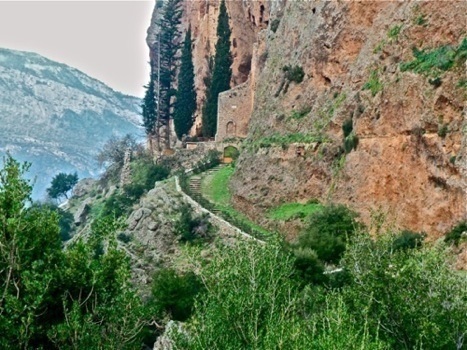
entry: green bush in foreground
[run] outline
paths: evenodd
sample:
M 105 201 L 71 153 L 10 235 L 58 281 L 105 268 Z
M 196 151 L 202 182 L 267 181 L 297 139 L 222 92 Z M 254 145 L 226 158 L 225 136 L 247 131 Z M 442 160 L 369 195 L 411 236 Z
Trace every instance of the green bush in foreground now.
M 220 247 L 209 264 L 201 272 L 201 277 L 206 285 L 206 292 L 195 306 L 194 318 L 189 325 L 190 338 L 187 339 L 181 335 L 177 345 L 184 349 L 252 349 L 299 348 L 306 345 L 306 335 L 298 331 L 298 318 L 296 314 L 296 303 L 297 287 L 291 279 L 293 271 L 291 257 L 284 253 L 280 245 L 274 243 L 263 245 L 253 242 L 241 242 L 233 247 Z
M 393 249 L 398 236 L 391 234 L 380 237 L 375 242 L 367 235 L 358 234 L 349 246 L 341 263 L 349 270 L 352 281 L 350 285 L 344 288 L 343 294 L 357 322 L 367 322 L 373 334 L 377 333 L 394 349 L 461 349 L 467 330 L 467 292 L 465 288 L 467 281 L 466 276 L 451 270 L 449 263 L 446 259 L 447 253 L 443 246 L 422 246 L 417 249 Z
M 316 253 L 318 258 L 322 261 L 335 264 L 338 263 L 344 251 L 349 238 L 353 235 L 359 225 L 356 221 L 357 214 L 353 212 L 344 206 L 339 205 L 324 206 L 321 210 L 315 212 L 310 215 L 307 228 L 299 237 L 298 242 L 298 247 L 313 249 Z
M 130 265 L 125 253 L 117 249 L 115 234 L 121 225 L 108 218 L 98 220 L 92 226 L 92 232 L 87 243 L 81 240 L 69 244 L 66 250 L 62 250 L 57 213 L 40 206 L 29 207 L 32 187 L 23 177 L 28 168 L 27 164 L 22 165 L 8 156 L 0 173 L 0 291 L 0 349 L 141 349 L 141 331 L 146 323 L 147 316 L 140 300 L 130 283 Z
M 165 268 L 156 272 L 153 278 L 151 299 L 149 303 L 153 308 L 155 315 L 159 318 L 169 315 L 173 320 L 184 321 L 188 319 L 192 313 L 194 305 L 194 301 L 196 296 L 203 291 L 203 285 L 200 280 L 193 272 L 188 272 L 183 274 L 171 269 Z
M 331 290 L 309 284 L 304 287 L 296 277 L 294 266 L 294 257 L 287 252 L 281 242 L 273 241 L 265 245 L 252 241 L 242 242 L 234 246 L 221 246 L 214 253 L 209 263 L 201 266 L 200 276 L 206 286 L 206 292 L 197 300 L 192 318 L 185 324 L 183 332 L 173 335 L 176 349 L 321 349 L 325 350 L 370 349 L 462 349 L 467 329 L 467 297 L 465 288 L 467 277 L 450 269 L 443 246 L 420 246 L 413 249 L 393 249 L 394 242 L 401 236 L 389 233 L 374 240 L 367 234 L 359 233 L 350 241 L 341 262 L 349 277 L 349 282 L 339 289 Z

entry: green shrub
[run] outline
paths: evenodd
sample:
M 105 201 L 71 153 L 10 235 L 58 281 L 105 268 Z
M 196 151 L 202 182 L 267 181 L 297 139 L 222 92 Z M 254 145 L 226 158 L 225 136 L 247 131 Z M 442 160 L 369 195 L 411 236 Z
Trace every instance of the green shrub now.
M 295 66 L 287 65 L 282 67 L 283 72 L 285 73 L 285 77 L 288 81 L 292 81 L 296 83 L 301 83 L 303 80 L 305 75 L 304 71 L 302 67 L 297 65 Z
M 370 76 L 368 82 L 364 84 L 362 89 L 365 90 L 370 90 L 372 94 L 372 96 L 374 96 L 383 89 L 383 86 L 379 79 L 379 74 L 378 70 L 374 69 L 370 74 Z
M 402 27 L 402 25 L 396 25 L 392 27 L 391 27 L 389 31 L 388 32 L 388 37 L 392 40 L 396 40 L 398 37 L 401 31 Z
M 296 312 L 298 301 L 296 283 L 290 278 L 293 272 L 292 257 L 284 251 L 281 245 L 275 242 L 264 245 L 249 241 L 240 241 L 238 244 L 220 247 L 214 252 L 209 264 L 203 266 L 200 273 L 206 285 L 206 292 L 196 305 L 192 319 L 186 326 L 188 336 L 185 344 L 177 343 L 175 348 L 192 350 L 219 349 L 304 349 L 310 338 L 304 328 L 299 328 L 300 321 Z
M 461 349 L 458 345 L 462 343 L 467 325 L 465 314 L 467 307 L 465 288 L 467 281 L 466 275 L 453 270 L 446 258 L 447 253 L 442 245 L 433 246 L 423 245 L 417 249 L 392 249 L 397 236 L 391 234 L 383 235 L 375 239 L 366 234 L 357 234 L 348 247 L 341 262 L 349 271 L 352 283 L 344 289 L 343 294 L 357 323 L 364 323 L 369 326 L 373 334 L 377 334 L 395 349 Z
M 322 208 L 322 209 L 311 214 L 307 228 L 301 234 L 298 239 L 298 244 L 297 248 L 308 248 L 314 250 L 320 260 L 330 263 L 338 263 L 346 247 L 349 237 L 351 237 L 359 226 L 355 219 L 358 215 L 343 205 L 330 205 Z
M 273 20 L 270 25 L 271 30 L 273 33 L 277 33 L 276 32 L 280 23 L 280 19 L 278 18 L 277 18 Z
M 128 243 L 132 240 L 132 236 L 123 232 L 122 232 L 118 234 L 117 237 L 118 240 L 124 243 Z
M 415 18 L 414 22 L 416 25 L 425 26 L 427 25 L 427 21 L 424 15 L 425 14 L 420 14 L 419 16 Z
M 326 275 L 323 274 L 324 270 L 324 263 L 318 257 L 317 253 L 310 248 L 306 247 L 300 247 L 293 250 L 294 258 L 294 267 L 298 274 L 299 279 L 307 283 L 321 284 L 327 281 Z
M 401 71 L 412 71 L 416 73 L 427 75 L 436 75 L 443 71 L 447 71 L 451 69 L 456 65 L 461 65 L 467 57 L 467 38 L 464 38 L 460 45 L 457 48 L 449 45 L 442 46 L 432 50 L 420 50 L 416 48 L 413 48 L 413 54 L 415 58 L 413 61 L 400 63 Z
M 180 217 L 175 226 L 175 233 L 180 237 L 180 241 L 185 242 L 192 243 L 199 242 L 203 240 L 207 240 L 211 237 L 210 233 L 212 226 L 207 215 L 197 217 L 193 217 L 191 208 L 189 205 L 185 205 L 180 208 Z
M 51 203 L 35 203 L 31 206 L 31 210 L 45 211 L 49 211 L 58 215 L 58 223 L 60 230 L 60 236 L 62 241 L 67 241 L 72 237 L 74 230 L 74 219 L 73 214 L 60 208 L 56 205 Z
M 291 119 L 295 119 L 298 120 L 302 119 L 310 113 L 311 109 L 311 107 L 305 107 L 298 110 L 293 110 L 290 116 Z
M 171 319 L 178 321 L 186 321 L 191 315 L 193 310 L 195 297 L 204 290 L 201 280 L 192 272 L 179 273 L 173 269 L 167 268 L 163 268 L 155 273 L 153 277 L 151 297 L 149 303 L 153 309 L 156 317 L 161 318 L 168 314 Z
M 432 78 L 428 79 L 429 84 L 435 87 L 436 88 L 438 88 L 440 85 L 441 87 L 442 81 L 440 77 L 436 77 L 432 79 L 430 79 Z
M 461 221 L 448 232 L 445 237 L 445 242 L 457 246 L 461 240 L 462 236 L 462 234 L 467 235 L 467 221 Z
M 447 136 L 448 130 L 448 125 L 444 123 L 438 125 L 438 130 L 437 134 L 442 138 L 445 138 Z
M 134 186 L 138 186 L 144 190 L 147 191 L 154 188 L 155 182 L 160 181 L 168 177 L 170 171 L 168 168 L 155 164 L 150 158 L 146 157 L 141 157 L 131 162 L 131 184 Z M 136 189 L 135 187 L 134 191 L 139 191 L 142 189 Z
M 350 135 L 350 134 L 353 130 L 353 122 L 352 118 L 348 118 L 350 119 L 345 120 L 342 126 L 343 133 L 344 139 L 348 136 Z
M 356 150 L 358 146 L 359 140 L 358 136 L 353 132 L 351 132 L 344 140 L 344 147 L 345 153 L 349 153 L 353 150 Z
M 421 246 L 426 234 L 413 232 L 408 230 L 403 230 L 399 235 L 395 237 L 392 246 L 393 251 L 399 250 L 414 249 Z
M 107 216 L 114 216 L 117 218 L 121 217 L 129 213 L 132 206 L 135 202 L 135 199 L 130 197 L 123 193 L 114 193 L 108 197 L 105 201 L 101 212 L 100 211 L 100 216 L 104 217 Z

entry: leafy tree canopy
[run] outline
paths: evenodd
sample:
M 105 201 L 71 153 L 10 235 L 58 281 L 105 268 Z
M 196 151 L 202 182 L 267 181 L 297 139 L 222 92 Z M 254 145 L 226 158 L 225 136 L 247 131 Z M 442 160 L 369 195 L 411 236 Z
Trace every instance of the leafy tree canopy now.
M 122 224 L 105 217 L 92 225 L 92 234 L 87 242 L 79 240 L 69 244 L 66 250 L 62 250 L 57 213 L 44 206 L 30 206 L 31 184 L 23 177 L 29 166 L 18 162 L 7 155 L 0 173 L 0 349 L 7 349 L 141 349 L 142 331 L 148 317 L 139 298 L 130 283 L 130 267 L 126 254 L 118 249 L 115 236 Z
M 68 199 L 68 194 L 78 182 L 78 176 L 76 172 L 73 174 L 59 173 L 52 179 L 51 186 L 46 190 L 50 198 L 57 199 L 63 196 Z

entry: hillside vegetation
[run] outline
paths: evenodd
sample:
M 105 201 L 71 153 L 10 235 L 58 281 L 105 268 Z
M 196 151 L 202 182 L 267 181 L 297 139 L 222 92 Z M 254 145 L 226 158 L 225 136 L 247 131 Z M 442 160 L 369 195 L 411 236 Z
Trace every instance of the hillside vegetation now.
M 155 323 L 168 327 L 163 337 L 179 349 L 308 349 L 462 349 L 467 325 L 465 315 L 467 308 L 466 275 L 450 268 L 450 248 L 441 242 L 430 244 L 423 242 L 423 234 L 382 230 L 374 239 L 367 234 L 367 229 L 356 221 L 356 214 L 341 206 L 322 206 L 304 218 L 307 225 L 296 243 L 288 244 L 277 236 L 271 236 L 266 243 L 249 240 L 224 240 L 220 234 L 214 241 L 203 238 L 185 240 L 184 229 L 200 235 L 193 225 L 178 226 L 179 260 L 165 263 L 153 271 L 151 292 L 144 297 L 138 292 L 139 284 L 130 277 L 135 273 L 125 241 L 137 238 L 124 229 L 126 224 L 101 211 L 93 220 L 89 235 L 74 237 L 63 251 L 61 244 L 58 215 L 45 207 L 27 206 L 32 187 L 23 177 L 28 168 L 9 157 L 0 173 L 0 219 L 3 224 L 0 233 L 0 264 L 2 296 L 0 300 L 0 346 L 5 349 L 25 348 L 70 349 L 74 348 L 123 349 L 141 349 L 144 344 L 150 345 L 161 334 Z M 180 222 L 202 222 L 181 210 Z M 151 210 L 162 211 L 163 207 L 156 206 Z

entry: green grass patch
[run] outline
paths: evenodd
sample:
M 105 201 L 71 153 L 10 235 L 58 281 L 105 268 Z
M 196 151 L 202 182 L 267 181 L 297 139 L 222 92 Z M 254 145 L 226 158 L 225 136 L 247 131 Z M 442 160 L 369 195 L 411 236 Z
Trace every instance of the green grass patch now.
M 231 166 L 227 166 L 222 168 L 206 178 L 202 183 L 201 191 L 205 197 L 214 203 L 219 205 L 226 206 L 230 205 L 231 194 L 228 186 L 235 169 Z
M 463 63 L 467 57 L 467 38 L 464 38 L 457 48 L 453 46 L 449 45 L 442 46 L 431 50 L 420 50 L 416 48 L 413 49 L 413 54 L 415 59 L 409 62 L 403 62 L 400 66 L 401 71 L 411 71 L 419 74 L 435 76 L 441 72 L 450 70 L 454 67 Z
M 396 25 L 392 27 L 391 27 L 389 31 L 388 30 L 388 35 L 389 39 L 393 40 L 397 40 L 398 37 L 401 31 L 402 27 L 402 25 Z
M 285 149 L 292 143 L 304 143 L 323 142 L 327 142 L 323 136 L 323 135 L 314 134 L 294 133 L 286 134 L 272 133 L 274 134 L 264 137 L 258 139 L 253 142 L 246 144 L 246 149 L 250 149 L 253 150 L 259 148 L 266 148 L 276 146 L 280 146 Z
M 321 209 L 322 205 L 318 203 L 309 203 L 305 204 L 297 203 L 286 203 L 270 210 L 268 214 L 268 217 L 273 220 L 277 220 L 286 221 L 293 219 L 300 219 L 304 218 L 313 213 Z
M 231 194 L 229 188 L 230 179 L 234 172 L 234 166 L 227 166 L 204 178 L 201 185 L 201 192 L 203 197 L 213 204 L 213 208 L 220 210 L 222 217 L 235 226 L 248 233 L 260 239 L 264 239 L 272 235 L 269 231 L 251 221 L 246 215 L 234 209 L 231 205 Z
M 426 26 L 427 24 L 427 19 L 426 19 L 424 14 L 419 14 L 414 20 L 414 24 L 421 26 Z
M 370 90 L 372 94 L 372 96 L 374 96 L 380 91 L 383 89 L 383 86 L 379 79 L 379 74 L 378 70 L 373 70 L 370 75 L 368 82 L 364 84 L 363 88 L 361 89 L 366 90 Z
M 293 110 L 289 118 L 289 119 L 293 119 L 298 120 L 302 119 L 310 113 L 312 108 L 310 107 L 305 107 L 299 110 Z

